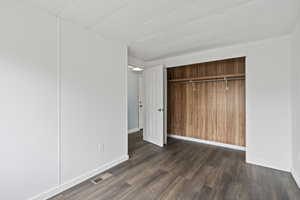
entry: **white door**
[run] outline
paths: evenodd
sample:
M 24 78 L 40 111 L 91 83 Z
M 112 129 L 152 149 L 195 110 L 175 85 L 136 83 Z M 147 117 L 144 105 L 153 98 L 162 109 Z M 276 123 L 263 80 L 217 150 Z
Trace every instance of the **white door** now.
M 144 111 L 145 116 L 144 131 L 144 140 L 157 145 L 163 147 L 164 143 L 164 79 L 163 66 L 159 66 L 150 68 L 144 70 L 144 106 L 145 104 Z
M 139 105 L 139 129 L 143 129 L 144 127 L 144 100 L 143 98 L 144 94 L 143 90 L 144 91 L 143 81 L 143 77 L 139 77 L 139 103 L 138 107 Z

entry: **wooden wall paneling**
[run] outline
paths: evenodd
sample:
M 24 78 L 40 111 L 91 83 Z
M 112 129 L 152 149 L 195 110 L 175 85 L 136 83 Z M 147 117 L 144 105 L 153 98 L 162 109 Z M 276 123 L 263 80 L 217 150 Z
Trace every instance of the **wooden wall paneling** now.
M 167 93 L 168 91 L 167 104 L 168 104 L 167 107 L 168 107 L 167 112 L 167 130 L 169 134 L 176 134 L 174 130 L 174 124 L 173 126 L 175 119 L 174 120 L 174 115 L 173 113 L 177 112 L 176 111 L 174 107 L 175 103 L 175 89 L 174 91 L 175 84 L 169 84 L 168 82 L 168 86 Z
M 208 109 L 206 105 L 206 100 L 207 96 L 203 95 L 205 94 L 205 84 L 198 83 L 194 83 L 194 88 L 193 92 L 195 100 L 193 107 L 195 107 L 193 114 L 194 118 L 195 119 L 193 124 L 194 126 L 194 134 L 195 138 L 206 138 L 206 131 L 207 127 L 206 120 L 207 111 Z
M 239 93 L 242 94 L 238 97 L 241 98 L 238 100 L 239 104 L 239 120 L 240 118 L 239 128 L 240 136 L 241 146 L 246 146 L 246 82 L 247 81 L 244 80 L 240 81 L 241 86 L 239 89 Z
M 227 100 L 226 95 L 226 91 L 225 82 L 217 82 L 217 87 L 216 85 L 217 91 L 216 107 L 217 113 L 216 126 L 217 128 L 216 133 L 216 137 L 217 139 L 215 141 L 228 144 L 227 137 L 228 137 L 227 128 L 227 122 L 226 124 L 227 118 L 227 113 L 226 115 L 227 109 L 226 104 Z
M 217 88 L 218 82 L 208 82 L 206 83 L 201 83 L 203 84 L 205 88 L 205 92 L 203 94 L 206 98 L 205 97 L 205 102 L 203 102 L 203 106 L 206 106 L 206 120 L 205 118 L 206 127 L 207 127 L 205 131 L 205 139 L 208 140 L 212 141 L 216 141 L 217 123 L 217 107 L 216 103 L 217 99 Z
M 227 59 L 225 60 L 208 62 L 204 63 L 188 65 L 184 66 L 169 68 L 168 71 L 168 80 L 174 79 L 187 78 L 197 77 L 210 76 L 218 75 L 235 74 L 244 74 L 245 72 L 245 56 L 240 58 Z
M 228 81 L 228 90 L 226 90 L 226 94 L 225 99 L 226 97 L 226 102 L 225 107 L 226 105 L 226 122 L 225 120 L 226 128 L 226 140 L 225 138 L 226 143 L 231 144 L 235 144 L 236 146 L 239 142 L 239 133 L 237 133 L 239 124 L 238 114 L 235 112 L 238 112 L 239 107 L 238 105 L 236 92 L 238 92 L 236 87 L 238 82 L 236 81 Z
M 195 100 L 193 95 L 193 91 L 194 89 L 193 84 L 188 83 L 187 85 L 186 83 L 186 89 L 185 87 L 186 93 L 186 111 L 185 109 L 186 117 L 186 128 L 183 136 L 185 136 L 189 135 L 189 137 L 193 137 L 194 135 L 194 125 L 193 127 L 194 119 L 194 113 L 193 108 L 194 110 L 193 104 L 194 106 L 194 100 Z
M 168 100 L 167 105 L 168 109 L 167 110 L 167 129 L 168 133 L 175 134 L 176 134 L 174 130 L 174 124 L 175 118 L 174 120 L 174 115 L 173 113 L 177 112 L 176 111 L 174 107 L 175 103 L 176 105 L 175 98 L 175 94 L 176 90 L 174 90 L 175 84 L 168 84 L 168 88 L 167 91 L 168 93 L 167 102 Z
M 186 109 L 187 115 L 187 128 L 186 132 L 183 136 L 215 141 L 216 139 L 217 126 L 216 128 L 217 114 L 216 103 L 217 93 L 216 88 L 217 82 L 210 82 L 208 83 L 192 83 L 187 86 L 187 111 Z
M 236 145 L 245 146 L 245 80 L 228 81 L 229 90 L 226 90 L 225 81 L 211 82 L 196 82 L 192 83 L 186 82 L 168 82 L 168 133 L 183 136 Z M 197 64 L 180 67 L 168 68 L 168 80 L 192 78 L 221 75 L 245 74 L 245 57 Z
M 227 96 L 226 94 L 227 101 L 226 105 L 227 111 L 227 122 L 226 120 L 227 128 L 227 143 L 236 145 L 245 146 L 245 81 L 243 80 L 237 80 L 233 81 L 228 81 L 229 90 L 227 90 Z
M 168 110 L 172 110 L 172 112 L 168 112 L 168 117 L 167 122 L 168 120 L 167 126 L 168 132 L 173 134 L 180 135 L 185 135 L 186 129 L 186 106 L 187 108 L 186 103 L 186 90 L 187 84 L 178 83 L 174 84 L 168 84 Z
M 193 117 L 191 126 L 193 127 L 193 134 L 191 135 L 187 132 L 187 137 L 201 138 L 205 138 L 206 136 L 206 131 L 207 127 L 206 120 L 207 108 L 205 104 L 206 104 L 205 88 L 205 84 L 198 83 L 194 83 L 189 86 L 192 88 L 192 92 L 193 104 L 190 104 L 190 110 L 193 112 L 191 113 Z

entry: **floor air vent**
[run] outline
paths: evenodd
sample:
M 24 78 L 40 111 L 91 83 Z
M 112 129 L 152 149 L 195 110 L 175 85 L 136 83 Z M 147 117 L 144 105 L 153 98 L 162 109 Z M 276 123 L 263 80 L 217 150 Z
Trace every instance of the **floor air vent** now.
M 110 173 L 106 173 L 102 174 L 92 179 L 91 178 L 91 183 L 96 184 L 100 183 L 101 181 L 106 179 L 112 176 L 112 174 Z

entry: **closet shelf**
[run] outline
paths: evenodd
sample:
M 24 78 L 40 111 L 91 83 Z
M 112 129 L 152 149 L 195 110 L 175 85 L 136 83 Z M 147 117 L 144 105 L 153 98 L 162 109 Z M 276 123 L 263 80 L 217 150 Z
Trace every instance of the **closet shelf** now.
M 228 75 L 223 75 L 207 76 L 200 77 L 188 78 L 175 79 L 167 80 L 170 82 L 181 82 L 190 81 L 207 80 L 217 79 L 232 78 L 236 78 L 245 77 L 245 74 L 226 74 Z

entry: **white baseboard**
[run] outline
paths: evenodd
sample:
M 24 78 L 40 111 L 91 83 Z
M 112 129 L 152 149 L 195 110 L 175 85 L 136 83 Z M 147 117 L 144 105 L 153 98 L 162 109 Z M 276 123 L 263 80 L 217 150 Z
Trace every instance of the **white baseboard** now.
M 277 165 L 265 158 L 262 158 L 258 155 L 254 155 L 249 153 L 247 154 L 246 155 L 246 163 L 263 167 L 272 169 L 286 172 L 291 173 L 291 170 L 289 165 L 284 164 L 278 165 L 278 162 Z
M 237 150 L 245 151 L 246 149 L 245 147 L 234 145 L 227 144 L 216 142 L 204 140 L 188 137 L 183 136 L 179 136 L 170 134 L 168 134 L 168 137 L 189 141 L 201 143 L 206 144 L 217 146 L 221 147 L 228 148 L 232 149 Z
M 126 155 L 109 163 L 105 164 L 98 168 L 82 175 L 71 180 L 59 186 L 53 188 L 49 190 L 31 198 L 28 200 L 46 200 L 54 196 L 59 194 L 64 191 L 73 187 L 97 175 L 121 163 L 129 159 L 129 157 L 130 156 Z
M 132 128 L 134 129 L 129 129 L 128 132 L 128 134 L 134 133 L 140 131 L 140 128 Z
M 292 175 L 299 188 L 300 188 L 300 175 L 296 170 L 292 169 L 291 172 Z

